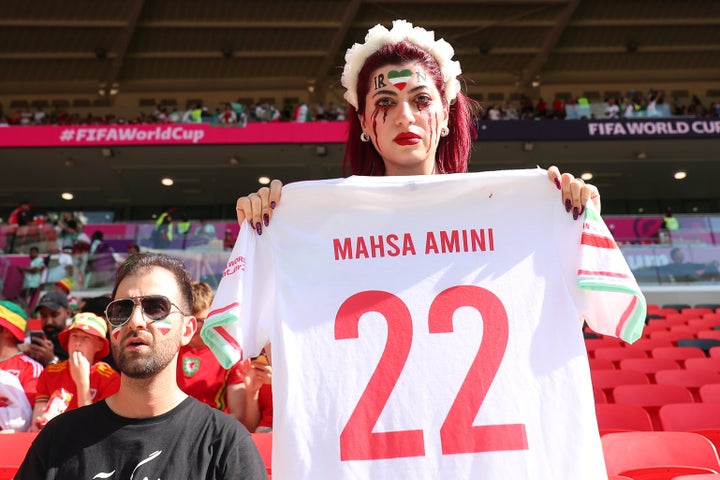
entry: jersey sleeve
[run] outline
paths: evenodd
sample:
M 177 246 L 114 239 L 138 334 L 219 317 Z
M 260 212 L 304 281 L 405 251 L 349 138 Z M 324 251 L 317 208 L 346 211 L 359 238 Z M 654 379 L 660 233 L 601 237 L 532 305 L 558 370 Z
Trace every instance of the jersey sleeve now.
M 246 223 L 241 226 L 239 234 L 219 284 L 208 316 L 201 332 L 201 336 L 223 367 L 228 369 L 247 356 L 259 352 L 269 340 L 267 328 L 260 328 L 261 321 L 269 315 L 267 310 L 272 309 L 273 301 L 267 300 L 272 291 L 272 269 L 265 267 L 261 272 L 255 265 L 271 265 L 263 260 L 267 250 L 262 248 L 255 232 Z
M 626 261 L 608 228 L 590 200 L 586 207 L 580 242 L 579 266 L 577 270 L 577 286 L 584 292 L 585 304 L 581 316 L 595 332 L 620 338 L 627 342 L 631 343 L 640 338 L 646 317 L 646 301 Z

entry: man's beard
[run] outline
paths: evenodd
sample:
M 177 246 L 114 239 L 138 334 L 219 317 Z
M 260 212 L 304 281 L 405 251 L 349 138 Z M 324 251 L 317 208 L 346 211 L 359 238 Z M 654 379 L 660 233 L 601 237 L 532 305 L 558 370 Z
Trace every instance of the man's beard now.
M 170 347 L 170 342 L 162 342 L 158 350 L 158 343 L 154 342 L 148 346 L 150 350 L 149 354 L 143 356 L 130 354 L 124 350 L 118 351 L 113 348 L 113 356 L 118 369 L 123 374 L 131 378 L 140 379 L 146 379 L 152 377 L 166 368 L 174 358 L 177 352 L 177 348 L 173 350 Z

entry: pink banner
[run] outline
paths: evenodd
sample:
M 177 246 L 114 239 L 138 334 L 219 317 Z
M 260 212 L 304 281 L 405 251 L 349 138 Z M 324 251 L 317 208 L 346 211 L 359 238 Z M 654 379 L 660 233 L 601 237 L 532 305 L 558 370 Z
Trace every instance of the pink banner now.
M 170 145 L 186 144 L 190 145 L 233 144 L 328 143 L 345 143 L 347 135 L 347 122 L 318 122 L 296 123 L 250 123 L 245 127 L 222 127 L 205 124 L 155 124 L 87 126 L 81 125 L 59 126 L 30 126 L 0 128 L 0 147 L 59 147 Z

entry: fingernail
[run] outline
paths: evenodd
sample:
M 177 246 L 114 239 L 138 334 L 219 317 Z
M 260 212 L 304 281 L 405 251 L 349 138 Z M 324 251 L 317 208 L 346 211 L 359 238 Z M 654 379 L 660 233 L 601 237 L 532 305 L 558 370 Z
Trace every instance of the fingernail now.
M 567 212 L 570 212 L 571 208 L 571 201 L 570 199 L 566 199 L 565 202 L 565 207 Z
M 254 225 L 253 221 L 252 218 L 248 219 L 248 222 L 251 228 L 255 229 L 255 223 Z
M 580 215 L 583 215 L 585 211 L 585 207 L 584 204 L 581 208 L 580 213 Z
M 269 213 L 268 215 L 267 213 L 263 215 L 263 222 L 266 227 L 269 226 Z
M 559 179 L 560 178 L 555 178 L 554 181 L 556 185 L 557 189 L 561 190 L 561 183 Z
M 271 201 L 270 203 L 270 207 L 271 209 L 275 209 L 276 207 L 276 203 L 275 201 Z
M 579 209 L 576 207 L 574 207 L 573 210 L 573 219 L 576 220 L 578 219 L 579 215 Z
M 258 235 L 262 235 L 262 226 L 260 222 L 257 222 L 255 226 L 256 231 Z

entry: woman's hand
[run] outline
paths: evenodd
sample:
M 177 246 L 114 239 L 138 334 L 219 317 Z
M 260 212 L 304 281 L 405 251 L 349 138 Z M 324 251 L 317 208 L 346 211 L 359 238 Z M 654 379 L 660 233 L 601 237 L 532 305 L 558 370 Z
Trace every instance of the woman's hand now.
M 599 214 L 601 210 L 600 193 L 595 185 L 587 184 L 580 178 L 575 178 L 572 174 L 566 173 L 561 174 L 557 167 L 552 166 L 547 169 L 549 178 L 562 193 L 562 200 L 567 212 L 572 212 L 573 218 L 578 219 L 584 212 L 585 205 L 590 198 Z
M 242 221 L 247 221 L 252 228 L 256 230 L 257 234 L 261 236 L 263 226 L 268 227 L 272 216 L 272 212 L 279 203 L 283 184 L 280 180 L 276 179 L 271 182 L 269 187 L 263 187 L 259 189 L 257 193 L 253 193 L 247 196 L 241 197 L 237 200 L 236 209 L 238 224 L 242 225 Z

